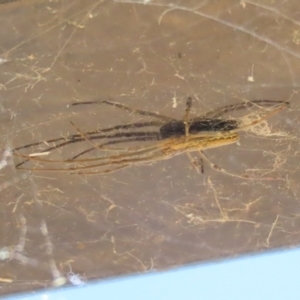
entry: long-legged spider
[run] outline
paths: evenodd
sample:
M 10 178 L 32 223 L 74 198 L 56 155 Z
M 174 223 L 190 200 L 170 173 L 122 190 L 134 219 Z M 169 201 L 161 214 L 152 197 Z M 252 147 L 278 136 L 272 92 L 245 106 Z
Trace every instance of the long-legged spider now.
M 103 101 L 80 102 L 71 104 L 74 106 L 96 104 L 105 104 L 112 105 L 126 111 L 158 119 L 157 121 L 132 123 L 124 125 L 119 125 L 103 129 L 86 132 L 84 136 L 88 136 L 90 140 L 98 140 L 102 139 L 110 141 L 101 144 L 104 146 L 128 142 L 142 141 L 161 140 L 173 136 L 179 136 L 185 134 L 185 125 L 183 121 L 148 111 L 132 109 L 119 103 L 105 100 Z M 210 111 L 196 118 L 190 120 L 190 125 L 189 127 L 190 133 L 196 133 L 200 131 L 226 131 L 238 128 L 237 120 L 223 120 L 219 118 L 227 112 L 250 108 L 256 105 L 258 106 L 267 107 L 287 103 L 283 101 L 267 100 L 256 100 L 225 106 L 215 110 Z M 56 144 L 38 152 L 39 154 L 48 153 L 53 150 L 72 144 L 82 142 L 87 140 L 79 133 L 67 136 L 33 143 L 14 148 L 14 152 L 24 149 L 42 145 L 43 144 L 48 145 L 54 143 Z M 154 126 L 159 127 L 159 131 L 146 131 L 124 132 L 120 132 L 113 134 L 107 134 L 112 131 L 137 129 Z M 71 158 L 73 159 L 96 149 L 92 147 L 77 155 Z M 111 139 L 118 139 L 112 141 Z
M 157 161 L 168 159 L 176 155 L 218 147 L 234 143 L 239 139 L 238 132 L 247 129 L 260 123 L 288 106 L 288 102 L 268 100 L 258 100 L 229 105 L 207 113 L 199 117 L 193 119 L 189 119 L 189 115 L 192 103 L 191 97 L 188 99 L 183 120 L 179 120 L 154 113 L 141 110 L 135 110 L 119 103 L 110 101 L 73 103 L 77 105 L 97 104 L 104 103 L 109 105 L 113 105 L 126 111 L 157 118 L 158 121 L 151 122 L 135 123 L 124 125 L 120 125 L 100 130 L 83 133 L 72 123 L 78 133 L 70 136 L 63 143 L 61 138 L 47 141 L 48 143 L 53 142 L 61 142 L 61 143 L 42 151 L 50 151 L 69 144 L 78 142 L 86 141 L 93 146 L 70 159 L 62 160 L 54 160 L 44 159 L 40 157 L 20 154 L 17 150 L 41 144 L 42 142 L 27 145 L 14 149 L 14 154 L 25 159 L 38 162 L 51 163 L 59 162 L 71 167 L 63 168 L 26 168 L 20 167 L 25 161 L 17 165 L 17 168 L 22 169 L 38 171 L 43 171 L 70 172 L 81 174 L 100 174 L 112 172 L 134 165 L 146 164 L 150 164 Z M 220 119 L 220 116 L 228 111 L 253 107 L 253 106 L 264 107 L 274 107 L 264 116 L 256 119 L 246 124 L 242 124 L 237 120 Z M 120 154 L 103 156 L 83 159 L 78 159 L 79 156 L 97 149 L 108 151 L 107 146 L 118 143 L 137 141 L 148 141 L 150 140 L 158 140 L 154 145 L 146 146 L 113 149 L 114 151 L 125 152 Z M 159 126 L 159 131 L 153 132 L 126 132 L 109 135 L 102 135 L 107 132 L 115 130 L 147 127 L 149 126 Z M 103 144 L 95 144 L 94 139 L 121 138 L 126 139 L 119 139 L 102 143 Z M 96 171 L 85 171 L 90 169 L 101 169 Z M 206 157 L 202 155 L 203 158 L 209 161 Z

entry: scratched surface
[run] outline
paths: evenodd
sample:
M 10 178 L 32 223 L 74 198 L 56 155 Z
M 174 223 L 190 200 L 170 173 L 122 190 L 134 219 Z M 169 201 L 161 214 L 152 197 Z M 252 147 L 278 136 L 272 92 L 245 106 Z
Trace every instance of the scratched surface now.
M 284 247 L 294 247 L 300 244 L 299 157 L 299 133 L 300 31 L 298 1 L 246 1 L 130 1 L 59 0 L 55 1 L 0 1 L 0 146 L 0 200 L 0 295 L 73 284 L 80 286 L 85 282 L 132 273 L 152 272 L 184 265 Z M 85 132 L 122 124 L 151 121 L 151 118 L 124 111 L 111 106 L 71 106 L 73 102 L 110 99 L 138 109 L 142 109 L 181 119 L 184 113 L 187 96 L 193 97 L 192 117 L 217 108 L 246 100 L 265 99 L 290 101 L 291 106 L 269 119 L 257 128 L 241 134 L 240 143 L 204 151 L 209 160 L 226 170 L 220 173 L 204 161 L 204 174 L 198 174 L 185 154 L 147 166 L 137 166 L 109 174 L 92 176 L 64 173 L 20 171 L 15 168 L 16 157 L 11 157 L 11 150 L 33 142 L 68 136 L 77 133 L 70 121 Z M 86 141 L 49 153 L 56 159 L 63 159 L 88 147 Z M 46 148 L 46 142 L 33 148 L 22 149 L 22 153 L 28 155 Z M 228 113 L 226 117 L 243 117 L 253 110 Z M 138 142 L 129 146 L 139 146 Z

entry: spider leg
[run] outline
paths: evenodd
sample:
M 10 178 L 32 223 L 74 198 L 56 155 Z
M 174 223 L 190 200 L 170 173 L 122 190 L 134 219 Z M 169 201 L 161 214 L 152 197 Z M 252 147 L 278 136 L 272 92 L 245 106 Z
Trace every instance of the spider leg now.
M 125 125 L 119 125 L 112 127 L 107 128 L 100 130 L 91 131 L 85 132 L 85 135 L 95 135 L 101 133 L 105 133 L 111 131 L 122 129 L 142 128 L 145 127 L 160 126 L 164 124 L 166 122 L 156 121 L 154 122 L 147 122 L 133 123 Z M 74 134 L 66 137 L 62 137 L 33 143 L 18 147 L 17 147 L 12 151 L 16 151 L 36 146 L 43 144 L 58 142 L 63 141 L 62 146 L 64 146 L 70 143 L 85 141 L 82 139 L 80 134 Z M 53 146 L 46 149 L 40 152 L 45 152 L 50 151 L 57 148 L 56 147 L 57 146 Z M 111 136 L 107 135 L 106 137 L 108 138 Z M 58 144 L 57 149 L 58 148 L 60 147 Z
M 29 157 L 31 156 L 16 153 L 16 155 L 33 161 L 49 163 L 57 162 L 69 164 L 74 164 L 80 162 L 103 161 L 103 163 L 95 165 L 80 167 L 74 169 L 84 169 L 91 168 L 95 166 L 104 166 L 112 162 L 119 162 L 125 159 L 131 159 L 137 156 L 143 160 L 148 153 L 152 153 L 160 150 L 161 142 L 153 146 L 143 147 L 128 148 L 123 150 L 128 152 L 124 154 L 114 155 L 106 157 L 105 156 L 99 157 L 90 158 L 79 160 L 69 160 L 71 159 L 63 160 L 49 160 L 39 157 Z M 18 169 L 35 170 L 45 170 L 43 169 L 21 168 L 19 166 Z M 63 170 L 71 170 L 75 168 L 70 168 L 68 169 L 60 169 Z M 46 169 L 51 171 L 54 170 L 61 170 L 59 169 Z
M 153 150 L 158 150 L 160 146 L 168 145 L 173 138 L 165 139 L 160 139 L 159 133 L 155 132 L 150 132 L 151 136 L 147 135 L 143 132 L 139 132 L 139 136 L 137 131 L 133 134 L 135 138 L 129 139 L 125 139 L 113 141 L 109 141 L 105 143 L 100 144 L 99 147 L 104 146 L 110 145 L 123 142 L 144 141 L 156 140 L 160 140 L 160 142 L 153 146 L 144 147 L 124 148 L 120 148 L 115 151 L 120 151 L 127 152 L 127 154 L 120 154 L 124 157 L 129 157 L 135 155 L 146 153 Z M 27 159 L 15 166 L 19 169 L 33 170 L 35 169 L 23 168 L 19 167 L 29 160 L 34 161 L 49 163 L 67 163 L 69 164 L 78 162 L 97 161 L 107 159 L 110 157 L 97 157 L 88 159 L 76 160 L 77 157 L 82 155 L 87 152 L 94 150 L 94 147 L 83 151 L 74 157 L 70 159 L 62 160 L 54 160 L 46 159 L 36 156 L 25 155 L 20 153 L 14 152 L 13 155 Z M 221 133 L 209 131 L 202 131 L 196 134 L 193 134 L 193 137 L 200 138 L 206 138 L 220 136 Z M 130 133 L 122 133 L 113 135 L 115 137 L 131 136 Z M 98 136 L 94 136 L 89 139 L 95 139 L 99 138 Z M 106 149 L 108 148 L 102 150 L 114 151 L 114 149 Z M 227 132 L 226 136 L 233 134 Z M 116 156 L 110 156 L 115 160 Z
M 92 161 L 103 161 L 100 163 L 79 167 L 69 168 L 69 170 L 73 170 L 78 171 L 79 169 L 79 174 L 82 174 L 81 170 L 91 169 L 96 168 L 103 167 L 109 165 L 142 165 L 163 160 L 166 160 L 177 155 L 181 154 L 185 152 L 196 151 L 190 149 L 208 148 L 212 148 L 216 145 L 210 145 L 201 137 L 184 137 L 184 136 L 180 139 L 176 139 L 172 138 L 164 140 L 152 147 L 140 148 L 124 154 L 102 158 L 94 159 L 88 159 L 84 160 L 85 162 Z M 231 138 L 223 139 L 217 143 L 219 144 L 226 145 L 231 143 L 236 142 L 237 134 L 231 134 Z M 209 132 L 209 136 L 211 137 L 211 141 L 214 141 L 216 135 Z
M 96 144 L 88 137 L 71 121 L 70 122 L 72 126 L 73 126 L 83 139 L 87 141 L 90 144 L 96 149 L 104 150 L 103 149 L 102 147 L 102 149 Z
M 149 136 L 149 140 L 154 140 L 159 138 L 158 133 L 156 132 L 147 132 L 145 135 L 145 132 L 134 132 L 130 133 L 126 132 L 128 133 L 118 133 L 111 135 L 105 135 L 93 136 L 89 137 L 90 140 L 107 139 L 126 137 L 130 137 L 129 138 L 133 137 L 137 138 L 137 141 L 141 140 L 138 138 L 142 137 L 145 142 Z M 41 151 L 40 152 L 40 153 L 44 153 L 61 148 L 62 147 L 79 142 L 85 141 L 86 140 L 78 135 L 79 137 L 75 139 L 69 140 L 45 149 Z M 29 160 L 34 160 L 32 156 L 30 159 L 27 159 L 23 161 L 16 165 L 16 168 L 18 168 Z M 16 152 L 17 148 L 13 150 L 14 155 L 16 155 L 22 158 L 21 154 Z M 116 141 L 112 141 L 111 145 L 112 144 L 117 144 L 118 142 L 122 142 L 120 139 Z M 108 142 L 103 144 L 103 146 L 111 144 Z M 126 142 L 127 140 L 126 138 L 122 141 Z M 133 139 L 128 140 L 133 142 Z M 102 149 L 107 151 L 109 149 Z M 83 155 L 81 154 L 76 157 Z M 28 156 L 22 156 L 25 157 L 30 157 Z M 113 149 L 110 150 L 113 151 Z
M 233 111 L 249 108 L 256 106 L 271 107 L 275 105 L 283 104 L 287 104 L 289 102 L 284 101 L 270 100 L 252 100 L 254 101 L 249 101 L 225 106 L 221 108 L 210 111 L 202 115 L 200 118 L 208 118 L 212 119 L 217 118 L 228 112 Z
M 118 108 L 122 109 L 129 112 L 139 114 L 141 115 L 153 117 L 166 121 L 176 120 L 176 119 L 169 117 L 161 115 L 157 113 L 146 111 L 145 110 L 133 109 L 127 106 L 120 103 L 107 100 L 102 100 L 104 101 L 99 101 L 79 102 L 71 104 L 74 106 L 77 105 L 83 105 L 98 104 L 102 104 L 102 103 L 117 107 Z
M 127 153 L 116 155 L 96 157 L 94 158 L 78 160 L 65 160 L 60 162 L 71 166 L 67 168 L 44 168 L 40 169 L 36 168 L 20 168 L 22 169 L 40 171 L 45 171 L 70 172 L 77 171 L 81 172 L 83 170 L 113 166 L 148 164 L 152 162 L 156 162 L 161 160 L 165 160 L 187 151 L 195 151 L 196 149 L 211 148 L 217 147 L 221 145 L 226 145 L 235 142 L 238 137 L 236 133 L 227 134 L 224 138 L 215 132 L 201 132 L 199 136 L 195 135 L 188 137 L 183 136 L 178 138 L 171 138 L 164 140 L 162 140 L 153 146 L 128 148 Z M 32 160 L 47 162 L 54 162 L 52 161 L 34 157 Z M 81 166 L 76 166 L 79 163 L 87 163 L 89 162 L 97 162 L 94 164 L 88 164 Z M 28 158 L 22 154 L 21 156 Z
M 234 133 L 240 131 L 246 130 L 264 121 L 274 115 L 278 113 L 282 110 L 288 107 L 289 103 L 288 102 L 284 102 L 284 103 L 275 109 L 274 109 L 269 113 L 262 117 L 242 126 L 232 130 L 226 132 L 230 133 Z
M 159 140 L 159 136 L 157 134 L 152 136 L 146 135 L 143 137 L 137 137 L 133 138 L 121 139 L 113 141 L 109 141 L 105 143 L 99 144 L 97 148 L 99 147 L 101 149 L 105 149 L 105 151 L 126 151 L 129 149 L 119 147 L 117 148 L 108 148 L 104 147 L 107 146 L 115 144 L 133 142 L 140 141 L 144 141 Z M 95 150 L 95 147 L 91 147 L 77 154 L 68 160 L 74 160 L 81 156 L 94 150 Z
M 105 174 L 107 174 L 115 172 L 120 170 L 131 166 L 130 164 L 127 164 L 117 167 L 109 169 L 108 169 L 101 171 L 94 171 L 78 172 L 77 173 L 75 172 L 70 174 L 76 174 L 81 175 L 79 174 L 88 175 Z
M 74 171 L 81 170 L 77 173 L 80 174 L 85 174 L 85 171 L 80 171 L 83 170 L 97 168 L 109 165 L 117 165 L 121 164 L 121 167 L 126 167 L 132 165 L 142 164 L 142 165 L 151 163 L 152 162 L 156 162 L 162 160 L 168 159 L 170 157 L 162 153 L 157 153 L 154 151 L 150 153 L 150 156 L 146 157 L 141 157 L 133 158 L 111 161 L 93 165 L 91 165 L 80 167 L 69 168 L 69 170 Z
M 66 169 L 45 169 L 23 168 L 19 168 L 22 169 L 36 171 L 50 171 L 67 172 L 71 172 L 71 174 L 82 174 L 86 175 L 103 174 L 113 173 L 114 172 L 138 163 L 145 164 L 158 161 L 159 160 L 163 160 L 169 158 L 165 154 L 155 151 L 156 149 L 151 148 L 149 149 L 143 149 L 145 155 L 150 149 L 150 156 L 146 157 L 140 156 L 127 159 L 128 155 L 124 155 L 126 159 L 119 160 L 107 161 L 103 163 L 95 165 L 91 165 L 83 167 L 74 167 Z M 109 165 L 116 165 L 116 167 L 104 170 L 92 171 L 85 171 L 86 169 L 97 168 L 102 167 Z M 138 153 L 133 153 L 134 157 Z M 86 159 L 81 161 L 87 161 Z M 77 160 L 73 163 L 78 162 Z M 158 148 L 157 146 L 153 148 Z M 116 155 L 115 159 L 118 157 Z M 41 159 L 36 159 L 39 161 Z M 84 171 L 80 171 L 83 169 Z M 112 141 L 108 142 L 111 143 Z M 102 158 L 105 159 L 107 158 Z
M 92 145 L 94 149 L 97 149 L 107 151 L 123 151 L 123 148 L 118 148 L 120 149 L 113 148 L 115 149 L 105 147 L 104 144 L 96 144 L 77 127 L 75 125 L 72 121 L 70 121 L 71 125 L 75 128 L 82 137 L 84 139 L 90 144 Z M 158 139 L 158 134 L 157 134 L 153 137 L 157 137 L 155 138 Z M 80 157 L 78 156 L 80 155 L 76 155 L 76 158 Z M 136 139 L 136 138 L 132 140 L 131 141 L 137 140 Z M 145 140 L 145 136 L 143 139 Z M 85 153 L 87 152 L 86 150 Z

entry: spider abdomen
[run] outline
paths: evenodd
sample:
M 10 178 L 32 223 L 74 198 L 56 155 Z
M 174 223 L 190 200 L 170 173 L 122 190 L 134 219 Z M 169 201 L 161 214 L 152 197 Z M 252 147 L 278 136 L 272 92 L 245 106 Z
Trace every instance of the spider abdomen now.
M 238 122 L 235 120 L 210 119 L 195 119 L 190 121 L 189 128 L 189 134 L 193 135 L 203 131 L 223 131 L 221 132 L 233 130 L 238 128 Z M 183 121 L 172 121 L 167 123 L 160 127 L 160 135 L 161 139 L 164 139 L 172 137 L 185 136 L 185 125 Z

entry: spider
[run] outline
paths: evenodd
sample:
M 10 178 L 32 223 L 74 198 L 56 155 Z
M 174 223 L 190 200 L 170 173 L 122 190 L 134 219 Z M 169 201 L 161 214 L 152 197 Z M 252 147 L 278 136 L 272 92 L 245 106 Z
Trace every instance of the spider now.
M 178 136 L 185 133 L 185 126 L 183 121 L 155 113 L 142 110 L 135 110 L 116 102 L 104 100 L 99 102 L 94 101 L 73 103 L 73 106 L 96 104 L 103 104 L 112 105 L 126 111 L 142 115 L 156 118 L 156 121 L 134 123 L 123 125 L 119 125 L 99 130 L 86 132 L 85 134 L 91 140 L 106 139 L 114 139 L 119 138 L 118 140 L 110 141 L 103 144 L 102 146 L 116 144 L 124 142 L 147 141 L 164 139 L 171 136 Z M 252 106 L 255 103 L 267 105 L 278 104 L 278 102 L 271 101 L 264 103 L 260 100 L 257 100 L 250 104 L 250 102 L 245 103 L 226 106 L 220 109 L 209 112 L 200 117 L 191 120 L 190 132 L 205 131 L 211 131 L 236 129 L 237 125 L 235 120 L 221 120 L 216 118 L 229 111 L 240 109 Z M 15 152 L 20 150 L 45 144 L 58 143 L 53 146 L 49 147 L 39 153 L 46 153 L 51 151 L 71 144 L 85 141 L 81 134 L 73 134 L 66 137 L 62 137 L 28 144 L 14 149 Z M 126 130 L 143 128 L 147 127 L 160 127 L 159 131 L 146 131 L 124 132 L 120 132 L 113 134 L 106 134 L 109 132 L 119 130 Z M 94 147 L 93 147 L 71 158 L 76 158 L 95 149 Z M 188 102 L 190 102 L 191 98 L 188 98 Z M 71 122 L 73 126 L 75 125 Z
M 37 171 L 42 170 L 46 171 L 69 172 L 74 172 L 80 174 L 100 174 L 113 172 L 133 165 L 146 164 L 150 164 L 157 161 L 167 159 L 185 152 L 189 155 L 190 152 L 213 148 L 237 142 L 239 138 L 237 131 L 246 130 L 272 116 L 288 106 L 288 102 L 271 100 L 256 100 L 227 106 L 208 112 L 201 116 L 193 119 L 188 119 L 192 104 L 192 99 L 189 97 L 187 101 L 183 120 L 179 120 L 148 111 L 132 109 L 122 104 L 106 100 L 75 103 L 73 105 L 80 105 L 103 104 L 112 105 L 126 111 L 142 115 L 156 118 L 158 121 L 134 123 L 124 125 L 120 125 L 100 130 L 83 133 L 71 122 L 79 134 L 70 135 L 67 139 L 61 138 L 46 141 L 47 143 L 56 142 L 60 143 L 46 149 L 40 153 L 47 152 L 74 143 L 85 141 L 91 144 L 91 147 L 71 158 L 66 160 L 49 160 L 34 156 L 23 155 L 16 151 L 41 144 L 45 142 L 39 142 L 27 145 L 14 149 L 14 154 L 21 157 L 26 158 L 26 160 L 18 164 L 17 168 Z M 227 112 L 234 110 L 249 108 L 254 106 L 265 107 L 276 107 L 266 115 L 247 124 L 242 124 L 237 120 L 220 119 L 220 116 Z M 71 166 L 66 168 L 21 168 L 20 166 L 29 160 L 47 163 L 59 162 Z M 107 146 L 118 143 L 138 141 L 151 141 L 152 139 L 157 141 L 154 145 L 146 146 L 123 148 L 107 148 Z M 122 154 L 109 155 L 91 158 L 81 159 L 77 157 L 97 149 L 104 150 L 126 152 Z M 103 134 L 114 130 L 150 127 L 148 126 L 159 126 L 159 130 L 154 132 L 121 132 L 114 134 Z M 117 139 L 99 144 L 95 144 L 93 140 L 104 139 L 113 139 Z M 101 170 L 94 171 L 85 171 L 98 168 Z M 201 155 L 205 160 L 210 161 L 203 154 Z M 103 167 L 110 167 L 107 169 L 102 170 Z

